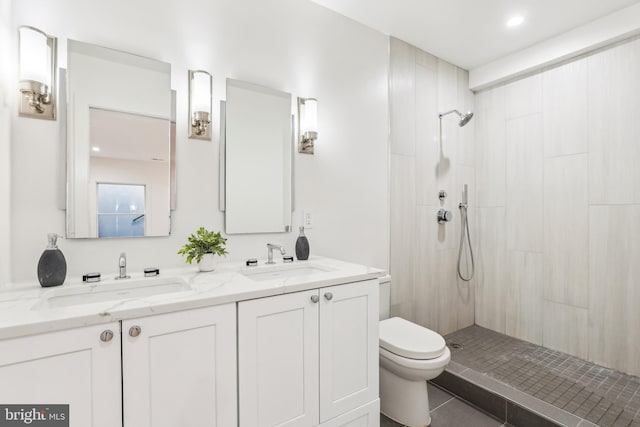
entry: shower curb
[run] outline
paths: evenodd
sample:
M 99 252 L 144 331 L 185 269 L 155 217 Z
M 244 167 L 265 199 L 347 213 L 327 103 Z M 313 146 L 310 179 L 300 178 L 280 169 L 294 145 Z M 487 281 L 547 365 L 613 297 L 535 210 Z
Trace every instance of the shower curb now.
M 492 378 L 485 374 L 481 373 L 455 362 L 451 361 L 445 372 L 430 382 L 470 403 L 511 426 L 520 427 L 538 426 L 543 427 L 597 427 L 597 425 L 539 399 L 531 396 Z

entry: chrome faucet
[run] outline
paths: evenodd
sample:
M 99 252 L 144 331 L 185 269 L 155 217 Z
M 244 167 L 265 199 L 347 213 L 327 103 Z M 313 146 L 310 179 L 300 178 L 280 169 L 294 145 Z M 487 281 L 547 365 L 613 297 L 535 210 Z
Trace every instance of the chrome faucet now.
M 267 244 L 268 252 L 268 259 L 266 263 L 267 264 L 276 264 L 273 260 L 273 249 L 277 249 L 280 251 L 281 255 L 285 255 L 286 251 L 284 247 L 279 245 L 269 243 Z
M 123 279 L 128 279 L 132 276 L 128 276 L 126 270 L 126 255 L 124 252 L 120 254 L 118 263 L 119 265 L 119 275 L 115 278 L 116 280 Z

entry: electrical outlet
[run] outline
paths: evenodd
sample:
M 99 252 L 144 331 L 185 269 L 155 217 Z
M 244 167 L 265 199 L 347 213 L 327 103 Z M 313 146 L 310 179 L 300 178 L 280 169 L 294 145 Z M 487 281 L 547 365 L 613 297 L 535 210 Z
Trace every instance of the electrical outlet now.
M 313 216 L 311 211 L 303 211 L 303 225 L 305 229 L 309 229 L 313 228 Z

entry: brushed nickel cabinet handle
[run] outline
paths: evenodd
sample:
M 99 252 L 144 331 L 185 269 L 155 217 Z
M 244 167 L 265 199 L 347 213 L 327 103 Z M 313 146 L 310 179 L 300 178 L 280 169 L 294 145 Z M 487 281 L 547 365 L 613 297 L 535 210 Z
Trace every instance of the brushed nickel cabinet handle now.
M 112 330 L 104 330 L 100 335 L 100 340 L 103 342 L 108 342 L 112 340 L 114 335 Z

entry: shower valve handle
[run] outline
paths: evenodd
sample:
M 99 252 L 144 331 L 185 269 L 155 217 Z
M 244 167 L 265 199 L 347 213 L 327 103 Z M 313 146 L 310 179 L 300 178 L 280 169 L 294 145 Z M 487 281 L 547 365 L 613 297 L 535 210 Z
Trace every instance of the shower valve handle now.
M 451 221 L 452 217 L 452 213 L 451 212 L 444 209 L 440 209 L 437 214 L 438 223 L 442 224 Z

